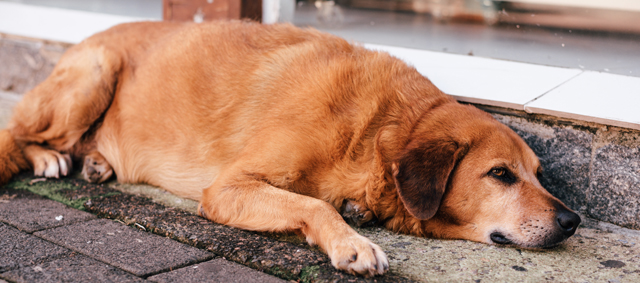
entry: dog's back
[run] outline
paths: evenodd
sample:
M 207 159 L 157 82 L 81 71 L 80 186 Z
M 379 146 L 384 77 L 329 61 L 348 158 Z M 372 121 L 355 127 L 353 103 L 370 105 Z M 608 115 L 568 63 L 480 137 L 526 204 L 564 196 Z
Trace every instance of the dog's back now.
M 268 174 L 284 180 L 279 186 L 327 200 L 322 194 L 335 195 L 334 191 L 318 190 L 315 185 L 334 175 L 332 171 L 344 157 L 350 160 L 360 157 L 352 155 L 366 135 L 373 135 L 388 116 L 384 111 L 399 111 L 401 84 L 427 86 L 426 79 L 407 71 L 406 65 L 390 56 L 369 51 L 349 44 L 345 40 L 312 30 L 301 30 L 288 25 L 265 26 L 248 23 L 216 23 L 212 24 L 178 26 L 179 31 L 161 39 L 157 45 L 150 46 L 148 52 L 135 66 L 126 66 L 118 81 L 119 88 L 96 136 L 97 148 L 113 166 L 120 182 L 145 182 L 160 186 L 177 194 L 200 200 L 202 189 L 211 185 L 220 170 L 231 165 L 239 156 L 251 154 L 273 162 Z M 420 103 L 427 104 L 433 99 L 449 99 L 435 89 L 429 92 L 433 97 L 420 97 Z M 406 82 L 397 82 L 397 74 L 386 77 L 379 75 L 406 71 Z M 335 190 L 343 189 L 341 180 L 331 180 Z

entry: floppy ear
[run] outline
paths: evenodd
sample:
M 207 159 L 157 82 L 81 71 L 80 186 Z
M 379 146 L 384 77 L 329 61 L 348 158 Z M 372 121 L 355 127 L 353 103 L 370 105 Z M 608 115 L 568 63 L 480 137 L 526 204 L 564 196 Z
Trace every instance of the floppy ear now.
M 448 183 L 449 177 L 454 168 L 457 161 L 461 156 L 463 151 L 454 141 L 442 141 L 430 140 L 414 146 L 410 145 L 400 157 L 400 158 L 393 163 L 393 171 L 396 187 L 401 200 L 408 211 L 411 215 L 421 220 L 426 220 L 431 218 L 436 214 Z

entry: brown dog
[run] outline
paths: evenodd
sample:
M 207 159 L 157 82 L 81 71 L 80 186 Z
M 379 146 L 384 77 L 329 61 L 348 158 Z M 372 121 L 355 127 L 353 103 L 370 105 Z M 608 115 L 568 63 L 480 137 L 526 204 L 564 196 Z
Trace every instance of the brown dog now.
M 431 237 L 461 239 L 534 248 L 552 247 L 573 234 L 581 220 L 539 184 L 540 163 L 532 151 L 513 131 L 472 106 L 461 105 L 435 87 L 413 68 L 385 53 L 367 50 L 330 35 L 313 30 L 302 30 L 289 25 L 266 26 L 244 22 L 199 24 L 149 23 L 124 24 L 98 34 L 69 49 L 48 79 L 31 91 L 17 107 L 9 129 L 0 133 L 0 155 L 1 183 L 29 164 L 38 176 L 57 177 L 70 173 L 71 158 L 84 159 L 83 174 L 88 181 L 103 182 L 114 172 L 120 182 L 146 183 L 159 186 L 173 193 L 200 201 L 200 215 L 214 221 L 244 229 L 262 231 L 297 231 L 305 235 L 308 242 L 323 247 L 337 269 L 364 275 L 383 274 L 388 268 L 387 258 L 379 247 L 355 232 L 341 217 L 339 209 L 361 220 L 374 218 L 393 231 Z

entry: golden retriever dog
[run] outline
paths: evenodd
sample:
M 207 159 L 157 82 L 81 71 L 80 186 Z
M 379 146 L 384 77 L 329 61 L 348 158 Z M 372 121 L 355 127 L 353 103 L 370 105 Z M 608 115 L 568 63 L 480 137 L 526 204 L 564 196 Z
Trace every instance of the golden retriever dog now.
M 337 37 L 311 29 L 301 29 L 288 25 L 264 25 L 238 21 L 196 24 L 152 22 L 123 24 L 95 35 L 68 50 L 47 79 L 23 97 L 7 129 L 0 132 L 0 181 L 7 182 L 16 172 L 31 168 L 36 175 L 56 178 L 70 174 L 72 161 L 82 163 L 82 174 L 89 182 L 103 182 L 114 174 L 120 182 L 152 184 L 178 195 L 199 201 L 201 216 L 216 222 L 248 230 L 298 232 L 325 251 L 336 269 L 372 277 L 388 271 L 388 261 L 381 248 L 353 230 L 341 214 L 359 224 L 373 219 L 393 231 L 426 237 L 458 239 L 531 248 L 552 248 L 575 233 L 581 218 L 543 188 L 537 178 L 542 169 L 538 158 L 516 133 L 473 106 L 461 105 L 404 62 L 383 52 L 371 51 Z

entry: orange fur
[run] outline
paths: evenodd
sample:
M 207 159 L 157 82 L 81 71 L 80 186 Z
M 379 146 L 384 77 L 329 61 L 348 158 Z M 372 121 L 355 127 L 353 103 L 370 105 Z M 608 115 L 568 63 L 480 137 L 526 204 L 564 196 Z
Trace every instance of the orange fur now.
M 0 185 L 7 183 L 12 176 L 16 174 L 20 171 L 29 168 L 29 167 L 21 149 L 7 130 L 0 130 Z
M 121 25 L 96 35 L 69 50 L 47 80 L 26 95 L 17 108 L 9 129 L 15 139 L 27 145 L 29 162 L 57 157 L 60 169 L 65 165 L 57 152 L 70 153 L 76 161 L 87 158 L 82 172 L 89 181 L 101 182 L 112 170 L 120 182 L 150 183 L 176 194 L 200 201 L 200 213 L 208 219 L 244 229 L 264 231 L 297 231 L 327 252 L 336 268 L 363 275 L 382 274 L 389 266 L 382 250 L 348 226 L 338 212 L 345 202 L 369 219 L 372 215 L 391 230 L 418 235 L 513 244 L 530 247 L 549 246 L 564 240 L 569 233 L 554 232 L 537 239 L 522 230 L 532 221 L 541 221 L 553 230 L 562 212 L 564 226 L 577 224 L 570 211 L 541 187 L 535 175 L 540 165 L 534 154 L 515 133 L 476 108 L 458 104 L 410 66 L 386 53 L 370 51 L 339 38 L 310 29 L 304 30 L 288 25 L 262 25 L 245 22 L 220 22 L 203 24 L 141 23 Z M 490 174 L 495 168 L 507 169 L 514 183 Z M 2 145 L 0 152 L 20 152 L 9 145 Z

